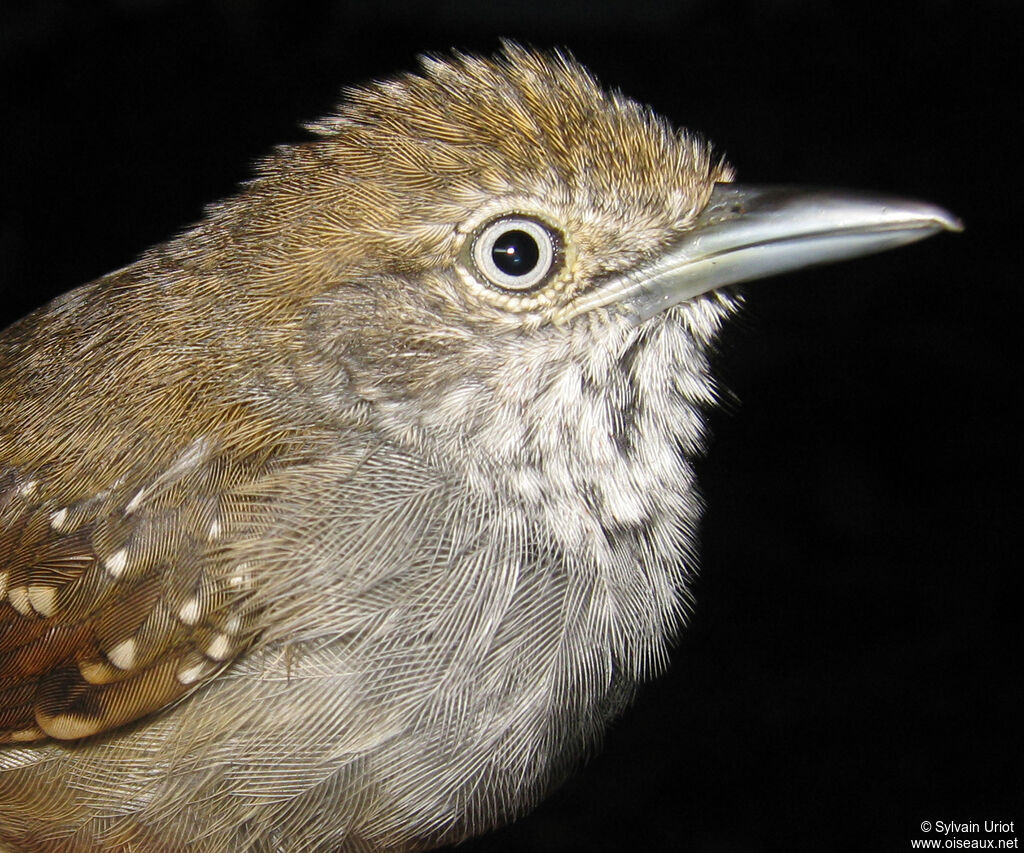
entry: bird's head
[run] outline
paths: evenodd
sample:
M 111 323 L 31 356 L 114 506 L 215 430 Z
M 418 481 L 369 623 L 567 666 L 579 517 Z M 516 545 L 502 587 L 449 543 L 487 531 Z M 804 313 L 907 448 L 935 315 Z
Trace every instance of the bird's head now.
M 424 59 L 422 72 L 350 90 L 335 113 L 311 125 L 319 139 L 283 149 L 262 164 L 257 178 L 244 193 L 215 209 L 213 220 L 232 230 L 232 263 L 248 253 L 246 294 L 278 294 L 283 280 L 312 301 L 304 320 L 303 374 L 318 370 L 394 416 L 392 426 L 414 443 L 447 430 L 463 441 L 496 420 L 504 424 L 505 443 L 490 435 L 487 442 L 521 448 L 522 430 L 556 429 L 558 420 L 584 417 L 582 410 L 558 407 L 589 384 L 607 389 L 619 379 L 619 413 L 637 405 L 631 365 L 638 358 L 637 342 L 663 344 L 660 356 L 647 366 L 664 388 L 681 388 L 694 404 L 713 396 L 702 353 L 732 301 L 714 290 L 720 285 L 907 242 L 956 224 L 937 208 L 877 197 L 738 187 L 729 166 L 700 137 L 674 129 L 643 106 L 600 88 L 588 72 L 562 53 L 544 54 L 508 45 L 496 58 Z M 550 415 L 548 422 L 512 429 L 515 413 L 531 406 Z M 669 319 L 677 334 L 665 341 L 657 333 Z
M 423 72 L 348 90 L 335 113 L 310 125 L 317 139 L 281 149 L 258 166 L 257 176 L 240 194 L 214 207 L 208 220 L 182 239 L 175 251 L 204 265 L 192 277 L 233 283 L 215 315 L 227 325 L 235 301 L 246 316 L 230 325 L 251 330 L 258 317 L 278 342 L 283 328 L 299 331 L 290 344 L 255 362 L 286 375 L 277 386 L 300 387 L 331 408 L 340 396 L 361 398 L 385 430 L 421 449 L 439 442 L 487 445 L 486 457 L 503 465 L 528 447 L 523 434 L 552 436 L 584 415 L 577 399 L 629 372 L 626 365 L 641 329 L 636 313 L 619 310 L 615 289 L 667 254 L 691 229 L 717 186 L 732 179 L 732 170 L 701 138 L 673 128 L 648 109 L 601 88 L 583 67 L 561 53 L 543 54 L 509 45 L 495 58 L 423 59 Z M 715 297 L 686 319 L 701 344 L 711 337 L 729 301 Z M 266 306 L 286 303 L 293 316 L 286 322 Z M 697 348 L 685 357 L 700 368 Z
M 457 325 L 481 324 L 489 330 L 531 328 L 572 317 L 575 302 L 608 278 L 633 271 L 670 246 L 690 228 L 718 182 L 731 180 L 732 170 L 697 136 L 674 129 L 644 106 L 601 89 L 587 71 L 563 54 L 537 54 L 511 45 L 494 60 L 459 55 L 451 59 L 423 59 L 423 75 L 410 75 L 348 91 L 337 113 L 309 125 L 321 138 L 316 143 L 288 148 L 265 163 L 254 187 L 257 197 L 265 196 L 279 220 L 279 238 L 317 247 L 322 264 L 333 264 L 340 278 L 354 280 L 387 276 L 416 280 L 418 292 L 435 300 L 436 310 Z M 383 283 L 376 291 L 392 315 L 400 294 Z
M 877 197 L 738 186 L 728 165 L 699 136 L 674 129 L 644 106 L 602 89 L 584 68 L 562 53 L 539 53 L 508 44 L 493 60 L 466 56 L 423 60 L 423 72 L 349 90 L 334 113 L 310 125 L 317 139 L 280 149 L 259 166 L 256 177 L 240 194 L 214 207 L 206 221 L 171 245 L 172 262 L 148 259 L 164 288 L 168 265 L 187 270 L 187 313 L 204 312 L 197 327 L 217 326 L 245 357 L 225 359 L 225 377 L 241 364 L 260 373 L 229 384 L 241 393 L 270 388 L 269 398 L 351 422 L 353 399 L 386 435 L 419 451 L 504 470 L 551 458 L 573 433 L 595 451 L 587 463 L 609 464 L 605 458 L 668 422 L 674 445 L 692 453 L 700 447 L 700 408 L 716 396 L 706 362 L 707 346 L 736 300 L 716 288 L 730 283 L 908 242 L 957 223 L 935 207 Z

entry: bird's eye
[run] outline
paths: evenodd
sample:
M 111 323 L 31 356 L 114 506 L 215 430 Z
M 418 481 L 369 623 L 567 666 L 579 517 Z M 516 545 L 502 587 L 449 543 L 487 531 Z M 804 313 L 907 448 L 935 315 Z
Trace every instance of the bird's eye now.
M 520 216 L 508 216 L 494 221 L 483 227 L 474 240 L 472 248 L 472 259 L 479 273 L 490 283 L 500 289 L 517 293 L 533 291 L 546 284 L 555 265 L 560 249 L 560 239 L 550 228 L 533 219 Z

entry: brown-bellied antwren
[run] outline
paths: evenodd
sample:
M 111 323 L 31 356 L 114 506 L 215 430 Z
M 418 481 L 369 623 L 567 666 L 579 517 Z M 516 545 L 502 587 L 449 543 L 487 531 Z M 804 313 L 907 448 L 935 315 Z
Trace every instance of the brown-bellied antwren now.
M 496 58 L 425 59 L 422 72 L 350 90 L 335 113 L 313 124 L 315 140 L 277 149 L 237 195 L 211 207 L 204 221 L 128 266 L 55 300 L 2 333 L 0 353 L 0 840 L 14 851 L 333 851 L 422 849 L 468 837 L 523 813 L 566 773 L 646 678 L 660 670 L 687 608 L 700 506 L 690 460 L 702 450 L 703 412 L 717 400 L 708 349 L 737 301 L 723 285 L 910 242 L 959 224 L 936 207 L 872 195 L 733 185 L 731 168 L 704 143 L 621 96 L 606 93 L 570 58 L 508 46 Z

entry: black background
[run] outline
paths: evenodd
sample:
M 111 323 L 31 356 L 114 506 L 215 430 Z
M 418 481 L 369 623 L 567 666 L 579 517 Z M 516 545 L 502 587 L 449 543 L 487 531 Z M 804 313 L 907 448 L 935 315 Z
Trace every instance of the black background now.
M 942 203 L 964 219 L 968 230 L 879 256 L 746 286 L 749 309 L 724 337 L 718 368 L 738 402 L 712 416 L 713 443 L 700 467 L 708 508 L 696 610 L 667 674 L 646 688 L 634 709 L 611 729 L 602 752 L 529 818 L 462 848 L 467 851 L 628 851 L 909 850 L 922 821 L 1015 821 L 1015 833 L 962 833 L 965 841 L 1020 836 L 1023 817 L 1019 563 L 1019 415 L 1011 421 L 1012 398 L 1019 396 L 1021 96 L 1011 77 L 1024 29 L 1017 2 L 630 2 L 239 2 L 45 0 L 4 4 L 0 13 L 0 303 L 4 324 L 54 295 L 110 270 L 199 217 L 203 204 L 231 192 L 251 161 L 275 143 L 305 138 L 296 125 L 329 109 L 341 85 L 414 67 L 416 53 L 453 47 L 492 52 L 501 36 L 570 49 L 604 81 L 715 140 L 738 168 L 740 179 L 880 189 Z

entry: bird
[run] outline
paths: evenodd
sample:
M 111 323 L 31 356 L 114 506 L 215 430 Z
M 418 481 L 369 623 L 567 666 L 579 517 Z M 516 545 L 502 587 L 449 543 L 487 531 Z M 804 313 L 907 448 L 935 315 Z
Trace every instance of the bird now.
M 720 328 L 742 307 L 736 283 L 890 248 L 962 226 L 935 205 L 872 193 L 736 183 L 732 166 L 708 141 L 601 84 L 568 53 L 508 44 L 491 57 L 456 52 L 420 58 L 420 70 L 347 89 L 333 112 L 309 125 L 310 139 L 273 150 L 235 195 L 210 206 L 201 221 L 120 269 L 55 299 L 0 333 L 0 848 L 11 852 L 415 851 L 461 841 L 520 817 L 567 776 L 646 680 L 662 671 L 691 607 L 702 503 L 692 464 L 706 449 L 705 418 L 722 397 L 709 363 Z

